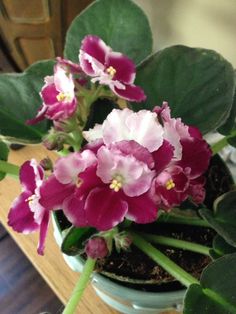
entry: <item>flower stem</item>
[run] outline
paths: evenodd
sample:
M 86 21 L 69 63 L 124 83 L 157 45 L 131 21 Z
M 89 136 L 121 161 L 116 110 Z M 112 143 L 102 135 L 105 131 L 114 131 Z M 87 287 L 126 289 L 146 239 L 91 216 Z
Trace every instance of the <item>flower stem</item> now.
M 62 314 L 71 314 L 75 313 L 76 308 L 88 283 L 90 279 L 90 277 L 93 271 L 95 266 L 96 260 L 89 258 L 88 258 L 84 266 L 83 271 L 73 291 L 69 301 L 66 306 Z
M 0 171 L 13 176 L 16 177 L 20 176 L 19 175 L 19 168 L 20 170 L 19 166 L 9 163 L 10 162 L 0 160 Z
M 179 215 L 174 215 L 166 213 L 162 213 L 158 218 L 156 222 L 159 223 L 165 223 L 180 224 L 191 225 L 205 227 L 211 228 L 210 224 L 206 221 L 202 219 L 198 218 L 181 216 Z
M 211 146 L 211 147 L 213 154 L 214 155 L 218 153 L 220 151 L 226 146 L 229 145 L 228 140 L 228 139 L 232 138 L 236 136 L 236 130 L 233 130 L 230 134 L 224 137 L 220 140 Z
M 199 284 L 198 280 L 188 273 L 183 269 L 175 263 L 160 251 L 144 239 L 137 234 L 133 232 L 129 232 L 132 238 L 134 246 L 135 245 L 148 256 L 152 259 L 170 274 L 183 284 L 184 286 L 188 287 L 192 284 L 196 283 Z
M 209 256 L 209 253 L 210 247 L 205 246 L 200 244 L 187 241 L 183 240 L 176 239 L 174 238 L 156 235 L 144 233 L 138 233 L 144 238 L 152 243 L 154 243 L 167 246 L 178 248 L 191 251 L 205 255 Z

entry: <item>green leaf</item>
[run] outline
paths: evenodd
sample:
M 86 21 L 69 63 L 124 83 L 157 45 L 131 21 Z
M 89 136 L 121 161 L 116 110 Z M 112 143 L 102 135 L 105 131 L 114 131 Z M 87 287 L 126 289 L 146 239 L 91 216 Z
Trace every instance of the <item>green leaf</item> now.
M 67 232 L 63 240 L 61 247 L 62 252 L 68 255 L 72 255 L 72 256 L 80 254 L 84 247 L 84 243 L 90 236 L 96 232 L 96 229 L 88 227 L 83 228 L 71 227 Z
M 220 258 L 206 267 L 202 274 L 200 281 L 200 285 L 196 284 L 191 285 L 187 291 L 185 298 L 184 305 L 184 314 L 236 314 L 236 282 L 235 278 L 236 274 L 236 253 L 233 254 L 224 256 Z
M 216 235 L 213 240 L 213 248 L 210 250 L 210 254 L 213 259 L 215 259 L 227 254 L 235 253 L 236 252 L 236 248 L 228 244 L 221 236 L 217 235 Z
M 146 16 L 140 8 L 130 0 L 99 0 L 94 2 L 77 17 L 73 21 L 67 33 L 64 53 L 65 57 L 75 62 L 78 62 L 78 55 L 82 39 L 89 34 L 96 35 L 103 39 L 107 45 L 111 46 L 114 51 L 122 52 L 128 56 L 137 64 L 147 57 L 152 51 L 152 36 L 150 27 Z
M 1 124 L 0 130 L 1 134 L 12 141 L 26 143 L 35 143 L 40 142 L 42 137 L 46 132 L 49 126 L 47 121 L 42 122 L 34 126 L 25 125 L 26 120 L 31 119 L 35 116 L 42 103 L 39 93 L 44 83 L 44 77 L 53 73 L 53 67 L 54 63 L 51 59 L 46 61 L 38 62 L 29 67 L 26 71 L 21 74 L 1 74 L 0 77 L 0 126 Z
M 143 88 L 147 96 L 147 102 L 143 103 L 141 107 L 152 110 L 155 105 L 162 105 L 162 101 L 168 101 L 174 117 L 181 117 L 186 124 L 197 126 L 204 133 L 215 129 L 224 123 L 231 109 L 235 87 L 234 80 L 234 72 L 230 63 L 217 53 L 211 50 L 181 46 L 174 46 L 165 49 L 155 54 L 144 61 L 137 69 L 137 77 L 135 83 Z M 141 106 L 134 104 L 133 109 L 139 110 Z
M 219 235 L 223 237 L 226 242 L 236 248 L 236 191 L 230 191 L 217 198 L 214 204 L 214 211 L 210 211 L 209 209 L 202 209 L 199 211 L 201 216 L 216 230 Z
M 9 151 L 8 147 L 4 142 L 0 141 L 0 160 L 7 161 L 8 157 Z M 6 173 L 4 172 L 0 172 L 0 181 L 4 179 L 6 175 Z
M 218 130 L 221 134 L 226 135 L 230 134 L 230 133 L 235 126 L 236 110 L 236 89 L 235 89 L 233 102 L 232 107 L 229 113 L 229 115 L 226 121 L 225 122 Z M 234 71 L 235 77 L 235 82 L 236 80 L 236 71 Z

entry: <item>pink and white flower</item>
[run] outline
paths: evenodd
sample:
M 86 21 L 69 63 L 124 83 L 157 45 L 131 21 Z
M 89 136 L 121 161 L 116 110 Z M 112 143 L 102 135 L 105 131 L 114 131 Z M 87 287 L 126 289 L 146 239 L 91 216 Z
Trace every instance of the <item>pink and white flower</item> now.
M 130 101 L 138 101 L 136 102 L 144 101 L 146 97 L 143 91 L 140 87 L 134 85 L 135 75 L 135 66 L 133 62 L 126 56 L 118 52 L 114 52 L 110 47 L 106 45 L 102 39 L 96 36 L 92 35 L 88 35 L 83 39 L 79 55 L 80 64 L 83 71 L 89 76 L 93 77 L 92 81 L 93 83 L 98 82 L 101 84 L 108 85 L 113 92 L 120 97 Z
M 109 230 L 121 222 L 126 217 L 139 223 L 147 223 L 156 220 L 157 209 L 154 203 L 151 199 L 148 194 L 154 174 L 152 169 L 154 162 L 151 155 L 146 148 L 133 141 L 124 141 L 107 146 L 103 145 L 98 149 L 95 160 L 93 151 L 85 150 L 81 153 L 74 153 L 69 156 L 59 159 L 56 165 L 54 173 L 48 181 L 52 180 L 56 180 L 65 186 L 68 191 L 63 203 L 62 208 L 67 218 L 76 226 L 91 226 L 96 228 L 101 231 Z M 73 194 L 67 187 L 74 186 Z M 45 189 L 50 189 L 46 181 Z
M 38 247 L 38 253 L 43 255 L 44 247 L 45 240 L 48 227 L 49 217 L 49 210 L 43 207 L 40 203 L 40 193 L 39 189 L 43 182 L 44 177 L 43 170 L 40 166 L 38 166 L 35 160 L 31 160 L 24 163 L 20 170 L 20 181 L 23 188 L 22 193 L 17 197 L 13 203 L 8 216 L 8 223 L 15 231 L 27 234 L 39 230 L 40 232 L 40 237 Z
M 50 215 L 50 210 L 58 209 L 61 205 L 67 195 L 72 193 L 74 189 L 73 185 L 63 185 L 52 177 L 45 181 L 43 169 L 33 158 L 31 161 L 27 161 L 21 166 L 20 173 L 20 182 L 22 186 L 22 192 L 14 201 L 8 215 L 8 223 L 15 231 L 27 234 L 32 232 L 39 231 L 39 236 L 38 253 L 42 256 L 44 253 L 45 243 L 48 227 Z
M 111 113 L 107 117 L 102 125 L 97 125 L 92 129 L 83 132 L 85 139 L 90 142 L 100 139 L 107 145 L 121 141 L 126 140 L 133 140 L 144 147 L 148 149 L 149 152 L 153 152 L 157 150 L 162 145 L 164 132 L 162 125 L 158 122 L 157 113 L 146 110 L 141 110 L 138 112 L 134 112 L 126 107 L 125 109 L 121 110 L 117 109 L 113 109 Z
M 54 68 L 54 75 L 45 77 L 45 84 L 42 89 L 40 94 L 43 100 L 43 104 L 39 110 L 35 118 L 27 121 L 28 124 L 34 124 L 41 121 L 45 118 L 56 121 L 61 121 L 65 120 L 74 114 L 76 110 L 77 106 L 77 100 L 75 95 L 74 88 L 75 88 L 72 74 L 67 72 L 65 66 L 61 66 L 60 64 L 56 64 Z

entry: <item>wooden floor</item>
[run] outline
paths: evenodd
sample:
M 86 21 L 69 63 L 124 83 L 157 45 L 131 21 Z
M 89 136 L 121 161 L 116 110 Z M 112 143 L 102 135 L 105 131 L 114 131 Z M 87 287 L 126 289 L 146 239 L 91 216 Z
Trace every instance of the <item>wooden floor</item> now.
M 38 314 L 44 312 L 52 314 L 59 314 L 62 312 L 63 308 L 62 304 L 31 264 L 4 229 L 0 224 L 0 314 Z

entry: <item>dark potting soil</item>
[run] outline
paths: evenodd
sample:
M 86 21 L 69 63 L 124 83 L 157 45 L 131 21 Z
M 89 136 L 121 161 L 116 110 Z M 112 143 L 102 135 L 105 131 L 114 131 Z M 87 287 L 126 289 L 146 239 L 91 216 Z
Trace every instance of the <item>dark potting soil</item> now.
M 122 281 L 122 285 L 128 286 L 138 290 L 158 292 L 159 291 L 174 291 L 179 289 L 183 289 L 183 286 L 161 267 L 154 262 L 147 256 L 137 248 L 131 245 L 131 250 L 118 253 L 114 249 L 110 256 L 97 262 L 97 271 L 107 275 L 110 279 L 118 282 Z M 203 227 L 162 223 L 154 223 L 145 225 L 135 225 L 134 228 L 139 231 L 176 238 L 201 244 L 211 247 L 213 239 L 216 233 L 212 229 Z M 220 157 L 216 156 L 211 161 L 210 166 L 206 174 L 206 185 L 207 195 L 204 203 L 207 208 L 212 209 L 214 200 L 222 194 L 230 190 L 233 184 L 233 181 L 229 171 Z M 161 251 L 185 270 L 193 275 L 194 277 L 199 278 L 203 270 L 211 261 L 210 257 L 200 254 L 184 250 L 158 245 L 154 245 Z M 58 210 L 57 216 L 63 230 L 71 225 L 66 219 L 62 212 Z M 198 209 L 194 205 L 192 209 Z

